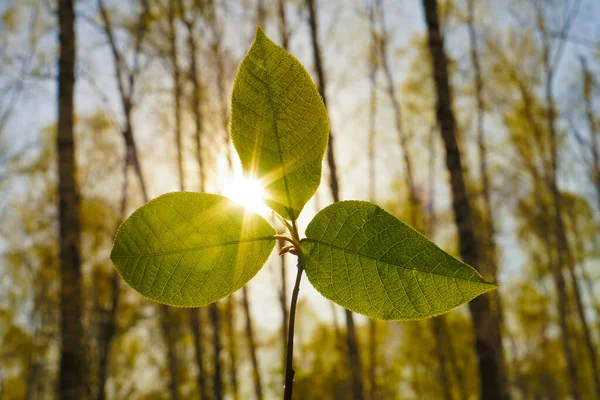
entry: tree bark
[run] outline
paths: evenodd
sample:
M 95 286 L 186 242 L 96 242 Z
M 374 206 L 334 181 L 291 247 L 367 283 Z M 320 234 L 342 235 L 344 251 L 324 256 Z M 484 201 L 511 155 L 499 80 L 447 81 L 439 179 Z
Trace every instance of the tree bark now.
M 173 89 L 175 124 L 175 132 L 177 159 L 177 165 L 179 184 L 179 191 L 185 191 L 185 175 L 183 161 L 182 139 L 180 111 L 181 107 L 181 87 L 180 70 L 178 62 L 177 40 L 175 15 L 176 13 L 174 1 L 169 1 L 167 12 L 169 30 L 168 34 L 169 38 L 169 53 L 173 76 Z M 170 377 L 169 389 L 171 400 L 175 400 L 179 397 L 178 390 L 178 358 L 176 346 L 176 340 L 175 323 L 176 319 L 174 315 L 175 311 L 164 305 L 161 305 L 162 323 L 163 333 L 166 339 L 167 351 L 167 364 Z
M 242 289 L 242 299 L 246 320 L 246 332 L 253 370 L 253 379 L 256 398 L 259 400 L 263 400 L 263 395 L 260 372 L 260 368 L 257 354 L 250 308 L 247 288 L 245 285 Z
M 355 400 L 364 400 L 364 391 L 362 381 L 362 370 L 360 356 L 352 311 L 345 309 L 347 332 L 347 339 L 349 362 L 352 376 L 353 394 Z M 314 65 L 317 76 L 317 87 L 325 105 L 327 108 L 326 93 L 326 84 L 322 62 L 322 58 L 318 36 L 318 27 L 315 0 L 306 0 L 307 5 L 309 12 L 309 21 L 313 51 Z M 334 148 L 334 140 L 332 132 L 330 130 L 327 152 L 327 161 L 330 173 L 330 188 L 334 203 L 340 200 L 338 179 Z
M 561 44 L 555 55 L 551 50 L 542 13 L 538 10 L 538 23 L 544 37 L 543 45 L 544 61 L 544 68 L 546 73 L 545 88 L 545 98 L 547 106 L 547 121 L 550 140 L 550 169 L 547 182 L 552 199 L 553 216 L 555 228 L 557 257 L 558 261 L 554 273 L 558 297 L 559 319 L 562 333 L 561 337 L 567 364 L 567 373 L 569 377 L 571 395 L 574 400 L 579 400 L 581 396 L 578 368 L 571 342 L 571 332 L 568 319 L 569 309 L 569 301 L 563 273 L 563 267 L 573 268 L 571 255 L 566 233 L 562 211 L 562 197 L 557 182 L 559 169 L 558 150 L 558 133 L 556 127 L 556 106 L 553 93 L 553 80 L 557 65 L 562 55 L 563 46 Z M 576 297 L 579 293 L 574 293 Z
M 183 0 L 178 0 L 182 20 L 187 30 L 187 45 L 189 61 L 189 68 L 187 76 L 192 85 L 192 92 L 190 98 L 190 106 L 194 119 L 194 137 L 196 145 L 196 151 L 199 173 L 199 192 L 205 192 L 205 171 L 202 142 L 203 128 L 203 116 L 201 106 L 203 89 L 200 80 L 200 73 L 198 65 L 198 45 L 196 41 L 195 25 L 197 16 L 193 13 L 189 13 L 184 4 Z M 197 383 L 200 400 L 204 400 L 209 398 L 204 362 L 203 325 L 202 315 L 200 309 L 193 309 L 189 311 L 190 327 L 193 336 L 195 360 L 198 368 Z M 182 145 L 179 141 L 178 146 Z M 194 10 L 198 12 L 203 10 Z M 183 191 L 183 184 L 181 188 Z
M 379 68 L 378 55 L 378 35 L 376 29 L 376 0 L 373 0 L 369 6 L 368 15 L 369 13 L 370 34 L 371 38 L 370 49 L 368 64 L 370 88 L 369 105 L 368 155 L 369 171 L 369 201 L 376 202 L 376 162 L 375 158 L 376 148 L 376 130 L 377 108 L 377 73 Z M 369 368 L 368 372 L 369 388 L 369 399 L 373 400 L 377 399 L 377 378 L 376 374 L 377 360 L 377 321 L 371 318 L 369 321 Z
M 278 9 L 282 46 L 285 50 L 289 50 L 289 33 L 286 15 L 285 4 L 286 6 L 286 0 L 278 0 Z
M 226 308 L 227 306 L 226 317 L 226 323 L 227 335 L 229 340 L 228 344 L 230 371 L 230 382 L 232 393 L 234 400 L 238 400 L 239 396 L 237 373 L 237 351 L 236 334 L 234 324 L 234 315 L 235 309 L 234 296 L 232 295 L 227 298 Z
M 279 297 L 282 316 L 281 332 L 282 340 L 282 371 L 285 371 L 286 359 L 289 314 L 288 305 L 286 271 L 287 267 L 285 254 L 280 257 L 281 287 Z M 287 23 L 286 12 L 285 8 L 286 0 L 278 0 L 278 5 L 279 23 L 282 45 L 285 50 L 289 50 L 289 33 Z M 281 250 L 287 243 L 283 240 L 278 240 L 278 249 Z
M 428 44 L 433 64 L 435 86 L 437 94 L 437 107 L 436 114 L 446 153 L 446 165 L 449 172 L 455 221 L 458 229 L 458 236 L 461 259 L 478 269 L 481 260 L 477 245 L 471 207 L 469 203 L 461 158 L 456 135 L 456 125 L 453 111 L 449 80 L 448 67 L 443 38 L 440 29 L 436 0 L 423 0 L 428 38 Z M 469 307 L 473 321 L 476 343 L 476 353 L 478 358 L 480 382 L 480 399 L 505 399 L 509 397 L 503 355 L 501 334 L 497 320 L 492 312 L 489 295 L 485 294 L 478 297 L 469 303 Z
M 178 61 L 176 17 L 177 9 L 175 9 L 176 1 L 168 1 L 168 8 L 167 12 L 168 16 L 169 34 L 169 53 L 173 76 L 173 95 L 174 105 L 175 127 L 175 132 L 177 159 L 177 165 L 179 181 L 179 191 L 185 191 L 185 175 L 183 157 L 182 141 L 181 118 L 181 73 Z
M 109 309 L 103 312 L 103 318 L 104 322 L 100 329 L 100 336 L 98 339 L 98 350 L 99 354 L 98 367 L 98 377 L 99 387 L 96 400 L 106 400 L 107 396 L 106 389 L 106 382 L 108 378 L 108 363 L 112 342 L 117 331 L 116 316 L 118 307 L 120 291 L 119 282 L 120 277 L 114 269 L 111 274 L 111 304 Z
M 217 303 L 212 303 L 209 307 L 210 318 L 213 329 L 213 362 L 214 366 L 213 385 L 213 392 L 214 400 L 222 400 L 223 396 L 222 391 L 222 374 L 221 351 L 222 347 L 220 333 L 220 315 Z
M 146 31 L 146 23 L 149 11 L 149 5 L 147 0 L 141 0 L 142 7 L 138 20 L 134 46 L 134 64 L 132 68 L 127 68 L 116 42 L 113 26 L 107 9 L 104 0 L 97 0 L 100 15 L 113 57 L 115 68 L 115 77 L 117 81 L 125 122 L 122 132 L 126 147 L 125 161 L 127 166 L 132 165 L 139 182 L 144 203 L 148 202 L 149 198 L 134 137 L 132 118 L 132 112 L 134 104 L 133 98 L 136 79 L 139 73 L 139 56 Z M 170 376 L 169 391 L 173 400 L 177 400 L 177 364 L 174 339 L 171 325 L 164 325 L 169 316 L 167 306 L 159 306 L 161 317 L 161 327 L 167 349 L 167 363 Z
M 436 343 L 435 344 L 435 351 L 438 359 L 439 369 L 439 377 L 443 395 L 445 400 L 452 400 L 451 385 L 450 387 L 449 375 L 446 363 L 446 354 L 444 350 L 445 344 L 443 340 L 443 330 L 446 328 L 442 317 L 437 317 L 430 320 Z
M 223 128 L 223 142 L 225 149 L 225 153 L 230 171 L 233 165 L 231 156 L 230 147 L 229 120 L 229 115 L 228 102 L 225 88 L 226 84 L 225 69 L 222 51 L 222 33 L 217 23 L 217 19 L 214 0 L 208 0 L 207 3 L 208 12 L 211 23 L 211 28 L 213 35 L 213 42 L 211 47 L 216 60 L 216 72 L 218 96 L 220 116 L 220 121 Z
M 474 18 L 475 8 L 474 0 L 468 0 L 468 14 L 467 23 L 469 35 L 470 51 L 470 57 L 474 72 L 474 80 L 476 107 L 476 128 L 479 162 L 480 160 L 479 168 L 482 184 L 482 211 L 485 223 L 485 234 L 487 255 L 486 260 L 491 270 L 491 278 L 497 280 L 497 249 L 495 237 L 495 226 L 492 211 L 489 174 L 487 162 L 488 153 L 484 128 L 485 108 L 483 100 L 483 81 L 479 56 L 477 45 L 477 37 L 474 24 Z
M 171 400 L 177 400 L 179 397 L 178 385 L 179 381 L 178 376 L 178 360 L 175 343 L 176 341 L 176 333 L 174 327 L 175 321 L 174 310 L 165 305 L 159 305 L 160 315 L 160 320 L 161 328 L 165 342 L 167 352 L 166 357 L 166 361 L 169 378 L 168 388 L 170 397 Z
M 195 359 L 198 369 L 197 383 L 199 396 L 201 400 L 205 400 L 209 399 L 208 389 L 206 382 L 206 373 L 204 365 L 204 351 L 202 330 L 203 322 L 200 309 L 192 309 L 189 314 L 190 318 L 190 328 L 192 332 L 195 354 Z
M 405 182 L 408 190 L 410 211 L 409 216 L 411 225 L 416 228 L 417 222 L 417 211 L 420 207 L 419 200 L 414 182 L 414 178 L 412 162 L 409 155 L 408 142 L 408 136 L 404 129 L 402 121 L 402 114 L 400 100 L 395 89 L 395 81 L 392 73 L 387 54 L 388 37 L 387 33 L 387 29 L 385 25 L 383 11 L 379 16 L 381 28 L 381 33 L 379 43 L 379 57 L 386 81 L 386 90 L 393 109 L 395 127 L 403 157 Z
M 125 121 L 124 127 L 121 129 L 126 147 L 126 161 L 127 165 L 132 165 L 139 182 L 144 203 L 149 201 L 148 193 L 144 177 L 142 171 L 134 135 L 132 119 L 132 112 L 134 105 L 133 95 L 137 76 L 139 72 L 139 55 L 141 51 L 141 47 L 146 31 L 146 21 L 149 10 L 149 6 L 146 0 L 141 0 L 142 9 L 138 18 L 138 23 L 135 41 L 134 66 L 129 71 L 124 62 L 122 56 L 117 46 L 112 23 L 106 7 L 103 0 L 98 0 L 98 6 L 106 35 L 110 46 L 113 57 L 115 69 L 115 78 L 117 81 L 123 114 Z
M 592 99 L 591 95 L 593 88 L 593 78 L 587 66 L 584 58 L 582 58 L 581 62 L 584 75 L 583 78 L 583 95 L 585 103 L 585 113 L 590 132 L 590 150 L 592 157 L 592 164 L 591 179 L 595 187 L 598 204 L 600 207 L 600 144 L 598 138 L 600 134 L 596 121 L 594 117 Z
M 81 231 L 79 214 L 80 210 L 80 201 L 76 179 L 75 145 L 73 128 L 76 51 L 74 0 L 59 0 L 58 5 L 59 33 L 60 52 L 59 56 L 58 95 L 58 124 L 57 135 L 58 183 L 59 245 L 60 279 L 60 303 L 61 325 L 58 397 L 65 400 L 78 400 L 84 398 L 86 394 L 85 372 L 86 368 L 83 344 L 80 240 Z

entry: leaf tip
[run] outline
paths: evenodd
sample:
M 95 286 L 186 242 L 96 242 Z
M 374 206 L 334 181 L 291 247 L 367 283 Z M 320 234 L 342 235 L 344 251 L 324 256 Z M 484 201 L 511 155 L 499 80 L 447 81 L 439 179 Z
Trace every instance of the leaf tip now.
M 268 38 L 261 26 L 258 25 L 256 29 L 256 31 L 255 40 L 259 40 L 268 39 Z

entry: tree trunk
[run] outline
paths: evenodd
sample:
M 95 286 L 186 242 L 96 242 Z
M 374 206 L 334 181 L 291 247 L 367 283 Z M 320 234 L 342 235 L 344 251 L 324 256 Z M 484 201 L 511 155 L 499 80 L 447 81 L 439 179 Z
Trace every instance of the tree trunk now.
M 598 136 L 600 135 L 593 112 L 593 108 L 591 95 L 593 88 L 593 78 L 585 62 L 585 58 L 581 58 L 581 62 L 584 75 L 583 79 L 584 83 L 583 88 L 583 95 L 585 103 L 585 113 L 590 132 L 590 150 L 592 157 L 592 164 L 591 179 L 595 187 L 598 204 L 600 207 L 600 143 L 598 143 Z
M 222 400 L 223 397 L 222 392 L 222 374 L 221 351 L 222 347 L 220 333 L 220 315 L 217 303 L 214 303 L 209 306 L 210 317 L 213 330 L 213 362 L 214 366 L 213 385 L 213 392 L 214 400 Z
M 435 344 L 435 351 L 438 359 L 439 369 L 439 383 L 442 389 L 442 392 L 445 400 L 452 400 L 451 388 L 449 379 L 449 375 L 446 361 L 445 344 L 443 340 L 443 330 L 445 329 L 443 317 L 439 316 L 430 320 L 436 343 Z
M 174 315 L 174 310 L 165 305 L 160 305 L 159 308 L 160 312 L 161 328 L 165 342 L 167 352 L 166 359 L 167 368 L 169 375 L 169 382 L 168 387 L 170 398 L 171 400 L 175 400 L 179 399 L 178 386 L 179 381 L 178 376 L 178 360 L 175 343 L 176 341 L 176 333 L 174 327 L 176 316 Z
M 236 334 L 234 324 L 234 315 L 235 309 L 234 296 L 232 295 L 227 298 L 226 308 L 227 306 L 226 317 L 226 326 L 228 339 L 230 372 L 230 382 L 233 399 L 238 400 L 239 396 L 237 374 L 237 351 Z
M 126 147 L 126 161 L 127 165 L 132 165 L 139 182 L 144 203 L 148 202 L 149 198 L 145 180 L 143 175 L 135 141 L 132 122 L 133 98 L 135 80 L 139 71 L 139 64 L 138 60 L 142 42 L 145 35 L 147 15 L 149 11 L 149 6 L 146 0 L 142 0 L 142 10 L 138 18 L 138 26 L 136 34 L 135 43 L 134 66 L 132 70 L 126 73 L 126 68 L 122 57 L 115 40 L 112 24 L 107 10 L 103 0 L 98 0 L 98 6 L 106 35 L 110 46 L 113 57 L 115 69 L 115 78 L 117 81 L 122 108 L 125 121 L 125 125 L 122 129 L 122 133 Z
M 553 81 L 555 69 L 562 53 L 560 48 L 556 55 L 551 50 L 547 37 L 544 42 L 544 65 L 546 74 L 545 89 L 545 97 L 547 105 L 547 120 L 550 139 L 550 169 L 547 183 L 552 199 L 553 216 L 555 228 L 556 246 L 558 262 L 554 271 L 556 288 L 558 295 L 559 320 L 562 333 L 561 337 L 567 365 L 567 373 L 569 377 L 571 396 L 576 400 L 581 398 L 580 386 L 577 363 L 573 351 L 571 341 L 572 341 L 568 318 L 569 310 L 569 300 L 563 273 L 563 268 L 567 266 L 572 269 L 570 252 L 562 212 L 562 198 L 557 181 L 559 168 L 558 163 L 558 150 L 556 122 L 556 107 L 553 95 Z M 538 22 L 543 34 L 548 37 L 541 13 L 538 17 Z
M 377 373 L 376 375 L 377 367 L 377 321 L 373 319 L 369 319 L 369 385 L 369 393 L 368 397 L 370 400 L 374 400 L 378 398 L 377 387 Z
M 282 46 L 285 50 L 289 50 L 289 33 L 288 28 L 285 8 L 286 0 L 278 0 L 278 8 L 280 28 Z
M 109 309 L 103 312 L 103 318 L 104 322 L 100 329 L 100 336 L 98 339 L 98 350 L 99 354 L 98 367 L 98 379 L 99 387 L 97 396 L 97 400 L 106 400 L 107 396 L 106 389 L 106 383 L 108 376 L 108 363 L 112 342 L 116 333 L 117 325 L 116 320 L 120 291 L 119 281 L 120 277 L 114 269 L 111 274 L 111 304 Z
M 492 211 L 489 174 L 487 162 L 487 145 L 485 136 L 484 125 L 485 110 L 483 100 L 483 81 L 477 44 L 477 38 L 474 23 L 474 0 L 468 0 L 468 17 L 467 21 L 470 43 L 470 56 L 474 71 L 474 80 L 476 107 L 476 128 L 479 162 L 480 160 L 479 168 L 482 184 L 482 212 L 485 225 L 485 236 L 486 262 L 489 266 L 491 279 L 496 280 L 498 267 L 497 256 L 497 249 L 495 237 L 495 226 Z M 494 291 L 496 298 L 498 291 Z M 502 319 L 500 313 L 498 318 Z
M 195 359 L 198 369 L 197 383 L 199 396 L 201 400 L 205 400 L 209 399 L 208 389 L 206 382 L 206 374 L 204 364 L 204 360 L 203 337 L 202 333 L 203 321 L 200 309 L 193 309 L 189 311 L 190 323 L 190 328 L 192 333 L 195 353 Z
M 176 149 L 177 155 L 177 165 L 179 181 L 179 191 L 185 191 L 185 175 L 183 159 L 181 120 L 181 96 L 182 92 L 181 87 L 180 70 L 178 62 L 177 40 L 176 17 L 175 1 L 168 1 L 168 7 L 169 43 L 170 60 L 173 74 L 173 94 L 174 104 L 175 126 Z
M 475 28 L 475 5 L 474 0 L 468 0 L 467 9 L 468 13 L 467 20 L 470 48 L 470 56 L 474 72 L 474 82 L 476 106 L 476 130 L 479 161 L 479 171 L 482 184 L 481 200 L 481 210 L 483 219 L 484 241 L 482 259 L 488 267 L 485 271 L 489 271 L 487 278 L 494 282 L 498 282 L 498 254 L 496 240 L 496 229 L 492 206 L 490 182 L 488 163 L 488 153 L 485 132 L 485 107 L 483 97 L 484 83 L 481 68 L 479 53 L 477 46 L 477 36 Z M 504 313 L 499 289 L 488 294 L 496 317 L 494 322 L 498 325 L 497 329 L 501 334 L 504 323 Z M 507 365 L 502 351 L 501 355 L 503 365 Z M 508 376 L 503 376 L 504 383 L 508 381 Z
M 285 371 L 286 359 L 289 314 L 288 305 L 286 270 L 286 258 L 284 254 L 280 257 L 281 284 L 280 297 L 280 306 L 282 314 L 281 334 L 282 336 L 282 371 Z M 286 0 L 278 0 L 278 9 L 280 30 L 282 46 L 285 50 L 289 50 L 289 34 L 287 24 L 286 12 L 285 8 Z M 278 247 L 280 251 L 287 243 L 284 240 L 278 240 Z
M 347 340 L 349 361 L 352 377 L 354 400 L 364 400 L 364 391 L 362 383 L 362 370 L 358 345 L 352 312 L 345 309 L 347 332 Z M 326 85 L 318 36 L 318 27 L 315 0 L 306 0 L 309 11 L 309 19 L 313 51 L 314 65 L 317 76 L 317 86 L 326 107 Z M 330 174 L 330 188 L 334 203 L 340 200 L 338 179 L 334 148 L 334 140 L 332 132 L 330 131 L 329 141 L 327 151 L 327 158 Z
M 287 304 L 288 295 L 287 297 L 286 266 L 286 259 L 284 254 L 280 258 L 281 289 L 279 294 L 280 306 L 282 314 L 281 332 L 282 342 L 282 371 L 285 371 L 287 344 L 288 326 L 289 312 Z M 285 246 L 286 242 L 283 240 L 279 240 L 278 243 L 279 250 Z
M 368 150 L 369 178 L 369 189 L 368 191 L 369 201 L 376 202 L 376 162 L 375 158 L 376 148 L 376 129 L 377 107 L 377 72 L 379 67 L 378 56 L 378 37 L 376 29 L 376 0 L 373 0 L 369 6 L 369 17 L 371 41 L 368 64 L 370 88 L 369 111 Z M 377 399 L 377 378 L 376 374 L 377 360 L 377 321 L 371 318 L 369 321 L 369 368 L 368 372 L 369 388 L 369 399 L 373 400 Z
M 209 18 L 213 35 L 212 51 L 215 57 L 216 65 L 216 71 L 218 98 L 219 103 L 220 119 L 221 124 L 224 130 L 223 135 L 225 151 L 229 169 L 232 170 L 232 161 L 230 149 L 229 119 L 228 100 L 225 89 L 226 83 L 225 69 L 222 51 L 222 45 L 223 35 L 217 23 L 217 18 L 214 0 L 208 0 L 207 4 L 208 10 Z
M 86 394 L 85 372 L 86 368 L 83 345 L 80 239 L 80 202 L 76 178 L 76 169 L 74 135 L 73 130 L 76 48 L 74 0 L 59 0 L 58 7 L 60 52 L 59 57 L 57 153 L 58 163 L 58 192 L 60 284 L 60 303 L 61 325 L 58 397 L 65 400 L 78 400 L 84 398 Z
M 583 330 L 585 343 L 588 350 L 596 395 L 600 400 L 600 376 L 598 366 L 598 354 L 587 319 L 584 305 L 582 299 L 582 295 L 578 277 L 575 270 L 575 261 L 571 259 L 569 271 L 572 285 L 576 300 L 577 311 Z M 582 267 L 583 263 L 583 257 L 585 257 L 585 246 L 580 236 L 575 214 L 572 208 L 567 208 L 567 218 L 571 219 L 572 231 L 578 253 L 581 255 L 580 266 L 581 271 L 584 276 L 586 275 Z M 598 307 L 595 299 L 591 285 L 589 293 L 593 308 L 597 311 Z M 596 312 L 595 316 L 598 317 Z
M 116 43 L 113 27 L 104 0 L 98 0 L 98 6 L 106 35 L 108 39 L 114 61 L 116 78 L 125 120 L 125 125 L 122 129 L 122 133 L 126 147 L 126 166 L 132 164 L 139 182 L 144 203 L 148 202 L 149 198 L 134 137 L 132 118 L 134 85 L 139 69 L 139 55 L 141 51 L 141 47 L 146 30 L 146 23 L 149 11 L 149 5 L 147 0 L 142 0 L 142 9 L 138 18 L 138 24 L 135 39 L 134 66 L 128 72 Z M 160 306 L 161 324 L 167 350 L 167 360 L 170 376 L 169 388 L 172 400 L 177 398 L 177 378 L 175 346 L 170 326 L 164 325 L 168 312 L 165 306 Z
M 414 182 L 412 162 L 409 155 L 408 140 L 408 136 L 403 127 L 402 118 L 401 104 L 395 89 L 395 83 L 387 55 L 387 48 L 388 40 L 387 31 L 384 20 L 384 13 L 380 12 L 379 18 L 381 27 L 381 33 L 379 43 L 379 57 L 386 81 L 386 90 L 393 109 L 395 126 L 400 146 L 403 156 L 405 181 L 409 196 L 409 211 L 410 225 L 416 228 L 417 222 L 417 211 L 420 207 L 415 185 Z
M 468 198 L 459 148 L 457 143 L 455 119 L 453 111 L 448 72 L 448 63 L 444 47 L 444 43 L 439 24 L 436 0 L 423 0 L 428 37 L 428 44 L 433 64 L 435 86 L 437 94 L 437 117 L 446 153 L 446 165 L 449 172 L 455 221 L 458 229 L 458 234 L 460 253 L 462 260 L 478 269 L 481 260 L 478 250 L 472 213 Z M 485 399 L 505 399 L 509 397 L 506 381 L 506 377 L 502 345 L 501 334 L 497 320 L 492 312 L 489 295 L 485 294 L 478 297 L 469 303 L 469 307 L 473 321 L 476 343 L 476 353 L 478 358 L 480 382 L 480 398 Z
M 203 116 L 201 107 L 202 95 L 203 89 L 200 82 L 200 76 L 197 57 L 198 47 L 196 40 L 195 23 L 196 19 L 194 14 L 190 15 L 184 4 L 183 0 L 179 0 L 178 3 L 180 9 L 181 17 L 187 31 L 187 45 L 189 61 L 189 68 L 187 76 L 192 85 L 192 93 L 190 97 L 190 106 L 194 119 L 194 137 L 196 145 L 196 151 L 199 173 L 199 192 L 205 192 L 205 173 L 202 142 L 203 126 Z M 203 326 L 203 322 L 200 308 L 189 310 L 190 328 L 193 336 L 195 360 L 198 368 L 197 383 L 200 400 L 204 400 L 209 398 L 204 361 L 204 350 L 202 330 Z M 182 144 L 178 142 L 179 147 Z M 175 55 L 172 59 L 176 59 Z M 183 183 L 181 188 L 183 191 Z
M 245 285 L 242 289 L 242 299 L 246 320 L 246 332 L 253 370 L 253 377 L 256 400 L 263 400 L 263 394 L 260 375 L 260 368 L 257 354 L 252 321 L 247 288 Z

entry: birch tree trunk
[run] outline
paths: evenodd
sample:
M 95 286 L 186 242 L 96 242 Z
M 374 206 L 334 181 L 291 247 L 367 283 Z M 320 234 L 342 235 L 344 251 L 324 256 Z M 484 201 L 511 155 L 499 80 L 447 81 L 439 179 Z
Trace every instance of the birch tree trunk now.
M 364 391 L 362 381 L 362 370 L 359 350 L 354 323 L 353 313 L 345 308 L 347 335 L 347 341 L 349 361 L 351 371 L 353 388 L 354 400 L 364 400 Z M 318 36 L 318 26 L 315 0 L 306 0 L 309 11 L 309 21 L 313 51 L 314 65 L 317 75 L 317 86 L 324 103 L 327 107 L 326 96 L 326 85 Z M 339 189 L 339 185 L 334 147 L 334 138 L 331 130 L 329 140 L 327 151 L 327 161 L 330 173 L 330 188 L 334 203 L 340 200 Z
M 455 120 L 450 89 L 447 57 L 444 48 L 444 42 L 440 28 L 436 0 L 423 0 L 427 28 L 428 44 L 433 64 L 434 80 L 437 97 L 437 107 L 436 114 L 446 153 L 446 166 L 450 174 L 450 182 L 455 221 L 458 229 L 459 248 L 461 259 L 476 268 L 481 266 L 481 259 L 477 245 L 471 207 L 469 203 L 462 162 L 457 140 Z M 473 321 L 476 343 L 476 353 L 478 357 L 481 399 L 505 399 L 509 397 L 503 356 L 501 333 L 490 303 L 490 298 L 487 294 L 478 297 L 469 303 L 469 307 Z
M 187 74 L 188 79 L 191 83 L 192 91 L 190 98 L 190 108 L 193 114 L 194 126 L 194 138 L 196 145 L 196 151 L 199 173 L 199 192 L 205 192 L 205 171 L 202 142 L 203 130 L 203 115 L 201 107 L 203 89 L 200 80 L 200 75 L 198 59 L 198 45 L 196 39 L 197 36 L 195 27 L 198 13 L 203 11 L 198 9 L 188 10 L 183 0 L 178 0 L 181 18 L 186 28 L 187 34 L 187 47 L 189 62 L 189 68 Z M 203 316 L 200 309 L 191 309 L 189 313 L 190 328 L 193 338 L 195 360 L 198 368 L 197 383 L 198 395 L 201 400 L 206 400 L 209 398 L 204 361 L 204 357 L 205 351 L 203 341 L 203 329 L 204 325 Z
M 57 140 L 58 177 L 59 252 L 60 274 L 60 303 L 61 325 L 58 397 L 65 400 L 79 400 L 86 396 L 85 365 L 83 346 L 80 239 L 81 232 L 79 215 L 80 201 L 76 178 L 75 149 L 73 126 L 76 53 L 74 0 L 59 0 L 58 5 L 59 39 L 60 46 L 58 82 L 58 117 Z

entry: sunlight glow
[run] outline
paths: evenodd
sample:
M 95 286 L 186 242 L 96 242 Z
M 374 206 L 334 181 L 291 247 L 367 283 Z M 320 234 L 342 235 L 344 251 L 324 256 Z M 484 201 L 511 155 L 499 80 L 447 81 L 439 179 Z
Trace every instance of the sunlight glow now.
M 258 213 L 263 216 L 267 216 L 270 212 L 270 210 L 264 203 L 265 193 L 263 185 L 259 180 L 236 173 L 235 175 L 226 180 L 223 191 L 223 194 L 244 207 Z

